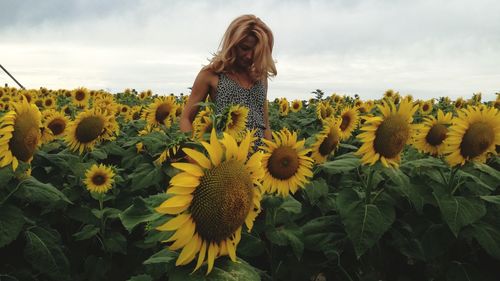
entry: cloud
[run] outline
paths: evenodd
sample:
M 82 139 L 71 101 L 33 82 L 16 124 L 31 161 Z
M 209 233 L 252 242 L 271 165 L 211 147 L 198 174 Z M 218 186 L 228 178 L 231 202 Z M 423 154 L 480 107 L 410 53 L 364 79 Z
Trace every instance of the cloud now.
M 93 88 L 105 88 L 117 91 L 125 88 L 152 89 L 161 92 L 186 92 L 200 68 L 217 48 L 227 26 L 232 19 L 240 14 L 251 13 L 258 15 L 271 27 L 275 35 L 275 55 L 279 74 L 269 85 L 269 97 L 309 98 L 311 91 L 320 88 L 326 92 L 357 93 L 364 98 L 379 98 L 386 89 L 391 88 L 423 98 L 447 95 L 451 97 L 468 96 L 477 91 L 482 91 L 485 98 L 493 99 L 495 91 L 500 91 L 500 72 L 496 64 L 500 59 L 500 25 L 496 23 L 500 9 L 500 4 L 491 0 L 428 1 L 376 0 L 340 1 L 204 1 L 82 1 L 12 1 L 1 2 L 0 35 L 3 41 L 0 45 L 1 63 L 32 87 L 45 86 L 57 88 L 86 86 Z M 6 80 L 0 75 L 0 82 Z

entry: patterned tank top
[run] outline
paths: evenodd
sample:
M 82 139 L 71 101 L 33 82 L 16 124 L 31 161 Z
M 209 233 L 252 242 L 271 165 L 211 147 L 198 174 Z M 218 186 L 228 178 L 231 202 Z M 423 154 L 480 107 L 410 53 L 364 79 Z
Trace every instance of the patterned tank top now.
M 265 124 L 264 119 L 264 104 L 266 101 L 265 87 L 261 81 L 256 82 L 250 89 L 243 88 L 235 81 L 222 72 L 219 76 L 219 80 L 217 85 L 215 101 L 216 114 L 221 114 L 225 108 L 235 104 L 246 106 L 249 110 L 247 121 L 247 129 L 257 129 L 255 136 L 258 138 L 255 145 L 261 145 L 263 144 L 260 139 L 264 137 Z

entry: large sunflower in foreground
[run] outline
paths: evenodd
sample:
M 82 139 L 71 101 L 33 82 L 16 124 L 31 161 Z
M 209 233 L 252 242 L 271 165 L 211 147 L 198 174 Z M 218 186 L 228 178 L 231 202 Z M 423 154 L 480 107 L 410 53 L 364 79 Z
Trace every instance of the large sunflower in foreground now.
M 43 122 L 42 122 L 44 130 L 42 136 L 42 141 L 45 143 L 49 142 L 55 138 L 62 137 L 69 122 L 68 118 L 61 112 L 54 110 L 47 110 L 49 111 L 44 111 L 43 116 Z
M 153 127 L 163 125 L 168 128 L 171 126 L 172 122 L 175 117 L 176 110 L 178 106 L 175 101 L 175 97 L 167 96 L 169 97 L 156 98 L 154 102 L 150 104 L 149 108 L 145 112 L 144 110 L 143 118 L 145 118 L 148 124 Z
M 449 129 L 448 138 L 447 136 L 445 153 L 448 154 L 446 158 L 447 162 L 452 166 L 460 164 L 462 165 L 467 161 L 485 162 L 489 153 L 496 154 L 495 146 L 500 145 L 500 115 L 497 109 L 490 107 L 482 108 L 471 106 L 458 112 L 458 116 L 452 120 L 452 125 Z
M 24 99 L 17 103 L 12 104 L 14 110 L 8 112 L 0 118 L 0 167 L 4 167 L 12 163 L 12 168 L 16 171 L 19 161 L 30 162 L 36 149 L 40 142 L 41 136 L 40 130 L 41 124 L 41 114 L 37 107 L 33 104 L 30 104 Z
M 85 176 L 84 183 L 86 187 L 90 192 L 97 193 L 106 193 L 112 186 L 114 182 L 114 177 L 115 175 L 112 169 L 102 164 L 96 165 L 95 163 L 91 168 L 86 171 Z
M 391 101 L 384 101 L 382 105 L 377 105 L 383 116 L 377 116 L 367 119 L 360 130 L 365 131 L 357 136 L 364 143 L 355 154 L 362 156 L 361 163 L 373 165 L 379 160 L 386 167 L 392 166 L 399 167 L 400 158 L 400 154 L 407 142 L 411 139 L 415 126 L 411 124 L 413 120 L 413 115 L 419 106 L 414 105 L 410 102 L 403 100 L 400 104 L 398 110 Z
M 303 187 L 308 182 L 308 178 L 314 176 L 311 170 L 313 163 L 313 159 L 306 155 L 311 151 L 304 147 L 305 140 L 297 141 L 297 132 L 292 133 L 285 129 L 277 133 L 273 132 L 274 141 L 262 139 L 265 145 L 260 147 L 264 151 L 264 155 L 262 159 L 263 167 L 265 174 L 263 180 L 263 186 L 265 191 L 269 193 L 276 192 L 282 196 L 286 196 L 290 193 L 294 194 L 299 187 Z
M 224 131 L 233 137 L 238 141 L 240 141 L 245 131 L 247 122 L 248 113 L 249 109 L 247 107 L 238 105 L 233 105 L 235 106 L 231 106 L 227 115 L 227 119 L 225 129 Z
M 426 117 L 422 125 L 416 134 L 413 142 L 413 146 L 418 150 L 424 153 L 428 153 L 435 156 L 443 154 L 445 147 L 445 142 L 448 131 L 448 126 L 451 122 L 452 118 L 452 114 L 451 112 L 444 114 L 442 110 L 439 110 L 436 119 L 434 116 L 430 116 Z
M 168 247 L 172 250 L 182 249 L 175 265 L 185 265 L 191 262 L 198 255 L 195 271 L 206 261 L 208 265 L 207 274 L 212 270 L 215 259 L 220 256 L 228 255 L 232 261 L 236 261 L 236 249 L 241 237 L 242 225 L 246 224 L 249 232 L 253 226 L 253 222 L 260 211 L 260 204 L 261 194 L 259 181 L 263 174 L 261 163 L 262 153 L 256 152 L 247 160 L 253 137 L 251 133 L 247 133 L 239 146 L 233 137 L 225 133 L 223 140 L 218 140 L 215 131 L 211 132 L 210 143 L 202 142 L 209 156 L 192 149 L 186 148 L 182 149 L 195 163 L 173 163 L 172 166 L 183 171 L 171 178 L 167 193 L 174 195 L 155 209 L 160 214 L 178 215 L 156 229 L 163 231 L 176 231 L 166 242 L 174 242 Z
M 345 140 L 349 138 L 358 125 L 359 119 L 357 108 L 358 107 L 351 107 L 349 106 L 344 108 L 341 112 L 340 116 L 341 120 L 340 129 L 340 135 L 342 140 Z
M 311 147 L 312 152 L 311 156 L 314 161 L 318 164 L 324 163 L 327 159 L 327 157 L 339 147 L 341 137 L 340 136 L 341 132 L 339 126 L 339 121 L 332 118 L 327 122 L 323 123 L 323 130 L 317 134 L 315 143 Z
M 71 150 L 77 151 L 81 154 L 84 150 L 92 150 L 97 143 L 103 140 L 113 140 L 118 131 L 118 125 L 114 116 L 95 108 L 93 108 L 79 113 L 73 122 L 68 123 L 65 140 Z

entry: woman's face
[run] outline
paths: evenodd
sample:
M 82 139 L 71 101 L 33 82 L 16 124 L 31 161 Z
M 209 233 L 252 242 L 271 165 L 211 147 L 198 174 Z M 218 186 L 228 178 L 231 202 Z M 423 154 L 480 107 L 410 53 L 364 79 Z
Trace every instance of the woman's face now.
M 250 68 L 253 63 L 253 60 L 254 50 L 257 44 L 257 39 L 254 35 L 249 35 L 244 38 L 241 42 L 236 45 L 236 63 L 239 68 L 246 69 Z

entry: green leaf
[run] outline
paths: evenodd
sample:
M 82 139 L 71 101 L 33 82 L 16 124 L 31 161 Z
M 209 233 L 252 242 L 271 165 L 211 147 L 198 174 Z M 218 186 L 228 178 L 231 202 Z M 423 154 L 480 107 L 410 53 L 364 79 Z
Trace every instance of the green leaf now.
M 154 211 L 153 207 L 149 205 L 144 199 L 140 197 L 135 197 L 133 203 L 133 204 L 121 213 L 119 217 L 122 223 L 127 230 L 127 231 L 132 232 L 133 228 L 137 226 L 138 224 L 154 220 L 162 216 L 162 215 Z
M 143 189 L 150 186 L 160 183 L 163 178 L 163 174 L 160 167 L 156 167 L 148 163 L 145 163 L 136 168 L 135 172 L 128 177 L 132 179 L 130 190 L 134 191 L 136 190 Z
M 458 234 L 461 228 L 478 220 L 486 214 L 486 209 L 484 204 L 481 200 L 459 196 L 452 196 L 448 194 L 444 194 L 438 197 L 434 192 L 435 197 L 438 202 L 442 216 L 455 236 L 458 237 Z
M 145 261 L 144 260 L 143 264 L 153 264 L 164 263 L 169 264 L 175 262 L 178 257 L 179 254 L 177 252 L 168 250 L 169 249 L 162 249 L 162 250 L 156 253 L 149 258 Z
M 336 158 L 335 160 L 326 162 L 318 166 L 321 168 L 321 169 L 330 174 L 334 174 L 347 173 L 354 169 L 355 169 L 360 166 L 361 162 L 359 158 L 355 156 L 351 153 L 346 153 L 348 154 L 344 154 L 341 156 Z
M 319 202 L 321 198 L 327 196 L 329 190 L 325 180 L 323 179 L 319 179 L 308 183 L 305 187 L 305 192 L 309 201 L 309 203 L 313 206 L 314 206 Z
M 92 151 L 91 150 L 90 154 L 94 159 L 98 159 L 100 160 L 105 159 L 107 158 L 107 154 L 104 150 L 100 149 L 96 149 Z
M 481 196 L 479 197 L 485 201 L 499 205 L 500 205 L 500 195 L 493 195 L 489 196 Z
M 249 257 L 253 257 L 261 255 L 265 250 L 265 245 L 263 241 L 262 242 L 260 238 L 248 233 L 244 230 L 241 234 L 242 237 L 240 242 L 238 245 L 237 250 L 237 254 L 238 256 Z
M 304 249 L 304 245 L 302 241 L 303 235 L 301 229 L 295 226 L 290 225 L 267 230 L 266 235 L 269 240 L 277 245 L 282 246 L 290 245 L 294 253 L 298 260 L 300 260 Z
M 180 267 L 173 270 L 169 276 L 169 281 L 257 281 L 261 279 L 257 271 L 251 265 L 240 259 L 236 263 L 226 258 L 218 258 L 216 261 L 213 269 L 210 274 L 206 275 L 206 266 L 204 266 L 191 275 L 192 268 L 188 267 Z
M 433 259 L 443 254 L 447 253 L 451 245 L 455 240 L 452 233 L 446 225 L 442 224 L 434 224 L 430 225 L 422 236 L 421 244 L 427 260 Z
M 127 239 L 121 233 L 117 232 L 112 232 L 110 233 L 106 233 L 106 236 L 104 240 L 104 243 L 106 251 L 110 253 L 119 253 L 126 254 L 127 250 Z
M 23 200 L 31 202 L 44 203 L 53 203 L 60 200 L 72 204 L 72 203 L 62 192 L 57 189 L 52 185 L 43 183 L 32 177 L 20 182 L 20 189 L 14 194 L 19 198 Z
M 475 238 L 486 252 L 490 255 L 500 261 L 500 230 L 499 230 L 492 226 L 484 223 L 478 223 L 472 225 L 472 233 Z
M 141 274 L 143 275 L 138 275 L 134 276 L 127 280 L 130 281 L 153 281 L 153 278 L 149 275 Z
M 73 235 L 74 239 L 77 241 L 89 239 L 96 235 L 99 231 L 99 227 L 92 225 L 85 225 L 82 230 L 74 234 Z
M 4 183 L 8 183 L 12 178 L 14 175 L 14 173 L 11 166 L 5 166 L 7 167 L 0 168 L 0 182 Z
M 14 206 L 10 205 L 0 205 L 0 248 L 10 243 L 16 239 L 24 224 L 24 218 L 22 210 Z
M 69 263 L 61 248 L 58 243 L 58 238 L 53 236 L 51 233 L 44 229 L 38 227 L 33 229 L 32 229 L 25 232 L 26 240 L 26 245 L 24 251 L 24 255 L 27 261 L 37 270 L 47 275 L 55 280 L 70 280 L 70 272 Z
M 470 173 L 466 172 L 462 170 L 458 170 L 456 174 L 456 176 L 463 177 L 471 180 L 482 187 L 483 187 L 491 191 L 494 191 L 496 187 L 489 186 L 489 185 L 485 183 L 478 177 Z
M 338 198 L 339 209 L 342 220 L 349 238 L 353 243 L 356 254 L 359 259 L 366 251 L 374 245 L 389 228 L 395 220 L 395 214 L 394 207 L 382 202 L 378 205 L 370 204 L 366 204 L 359 200 L 352 200 L 355 198 L 351 192 L 340 192 Z M 341 207 L 346 205 L 346 208 Z
M 473 164 L 474 168 L 479 170 L 493 177 L 498 181 L 500 181 L 500 171 L 497 170 L 485 164 L 479 163 L 474 162 Z

